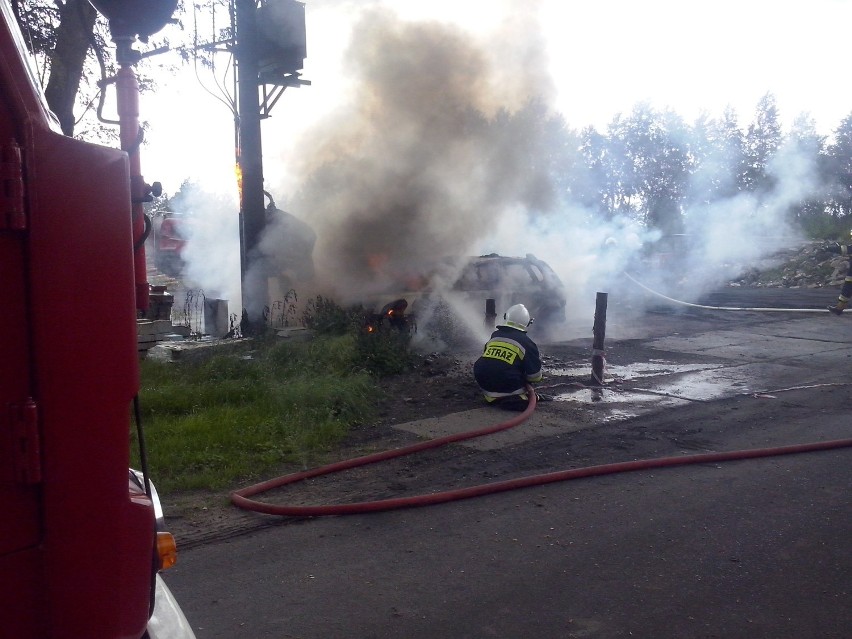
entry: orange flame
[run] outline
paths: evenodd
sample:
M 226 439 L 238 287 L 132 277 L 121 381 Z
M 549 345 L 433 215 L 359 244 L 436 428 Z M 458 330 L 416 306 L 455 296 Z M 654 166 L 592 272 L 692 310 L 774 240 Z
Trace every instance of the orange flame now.
M 240 202 L 242 202 L 243 186 L 243 174 L 242 169 L 238 161 L 234 168 Z
M 387 263 L 389 258 L 386 254 L 371 254 L 366 257 L 367 264 L 373 272 L 380 272 Z

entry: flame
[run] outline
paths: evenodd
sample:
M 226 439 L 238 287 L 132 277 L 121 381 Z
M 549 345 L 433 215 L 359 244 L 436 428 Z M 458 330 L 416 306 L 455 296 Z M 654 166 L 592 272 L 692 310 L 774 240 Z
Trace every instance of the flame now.
M 410 275 L 404 279 L 405 286 L 411 291 L 419 291 L 427 288 L 429 281 L 429 277 L 422 275 Z
M 235 164 L 234 168 L 237 185 L 240 202 L 242 202 L 243 186 L 243 174 L 241 166 L 238 160 Z
M 389 259 L 387 254 L 369 254 L 366 259 L 368 265 L 371 270 L 377 273 L 382 271 L 384 266 L 386 265 Z

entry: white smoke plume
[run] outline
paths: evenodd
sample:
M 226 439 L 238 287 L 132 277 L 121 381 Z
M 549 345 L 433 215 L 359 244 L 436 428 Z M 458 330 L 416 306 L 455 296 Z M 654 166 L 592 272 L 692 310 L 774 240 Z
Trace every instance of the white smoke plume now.
M 791 222 L 791 213 L 795 207 L 817 192 L 819 182 L 813 162 L 800 153 L 795 143 L 789 141 L 780 147 L 767 166 L 767 175 L 772 186 L 763 193 L 742 193 L 697 209 L 684 211 L 685 231 L 692 240 L 689 259 L 684 263 L 683 273 L 690 283 L 690 299 L 695 299 L 702 293 L 741 273 L 778 249 L 792 245 L 802 240 L 800 232 Z
M 180 197 L 174 206 L 185 222 L 180 226 L 188 241 L 182 252 L 182 257 L 185 263 L 184 274 L 186 284 L 191 288 L 201 289 L 208 298 L 229 299 L 231 313 L 239 311 L 240 298 L 239 205 L 234 195 L 214 192 L 207 184 L 197 183 L 183 186 Z
M 500 29 L 487 36 L 441 21 L 407 21 L 377 2 L 359 13 L 346 54 L 347 101 L 303 133 L 297 146 L 280 157 L 274 136 L 263 137 L 267 167 L 280 159 L 288 164 L 286 183 L 267 185 L 285 209 L 312 227 L 316 235 L 313 278 L 299 293 L 323 292 L 342 302 L 356 302 L 395 281 L 413 280 L 436 258 L 497 252 L 506 255 L 534 254 L 552 265 L 567 286 L 570 313 L 591 322 L 595 291 L 641 298 L 623 273 L 647 268 L 642 248 L 659 239 L 661 234 L 625 217 L 604 221 L 561 193 L 546 160 L 551 151 L 546 123 L 552 111 L 553 87 L 539 29 L 529 3 L 517 2 Z M 771 168 L 776 187 L 759 197 L 744 195 L 684 213 L 685 234 L 691 238 L 687 258 L 677 264 L 677 280 L 685 283 L 692 298 L 778 246 L 755 238 L 790 238 L 792 231 L 783 221 L 789 209 L 811 189 L 810 167 L 801 165 L 793 150 L 782 150 Z M 285 239 L 270 232 L 262 242 L 268 266 L 285 253 Z M 196 277 L 218 261 L 199 246 Z M 663 278 L 645 270 L 649 284 L 664 286 Z

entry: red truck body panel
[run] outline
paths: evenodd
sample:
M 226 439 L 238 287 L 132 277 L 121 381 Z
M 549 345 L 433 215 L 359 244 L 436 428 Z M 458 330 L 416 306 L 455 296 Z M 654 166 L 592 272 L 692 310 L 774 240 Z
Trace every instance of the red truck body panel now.
M 129 169 L 127 153 L 74 140 L 59 134 L 22 54 L 23 45 L 5 2 L 0 23 L 0 148 L 3 152 L 0 199 L 0 293 L 3 297 L 0 325 L 0 603 L 3 635 L 18 639 L 73 637 L 116 639 L 143 636 L 148 617 L 152 584 L 155 526 L 152 502 L 143 494 L 130 494 L 128 481 L 131 402 L 139 386 L 136 344 L 136 314 Z

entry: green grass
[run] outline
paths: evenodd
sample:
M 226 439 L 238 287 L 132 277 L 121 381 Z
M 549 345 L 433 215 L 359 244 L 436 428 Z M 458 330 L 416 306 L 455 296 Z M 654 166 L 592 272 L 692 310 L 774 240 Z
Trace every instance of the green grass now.
M 245 482 L 269 478 L 286 463 L 310 465 L 317 455 L 339 443 L 352 425 L 371 419 L 375 411 L 378 384 L 364 363 L 363 346 L 356 335 L 322 336 L 310 342 L 294 343 L 260 340 L 252 344 L 253 350 L 214 356 L 206 361 L 174 362 L 142 361 L 140 401 L 150 468 L 159 490 L 165 494 L 183 490 L 227 488 Z M 138 450 L 134 447 L 134 459 L 138 461 Z

